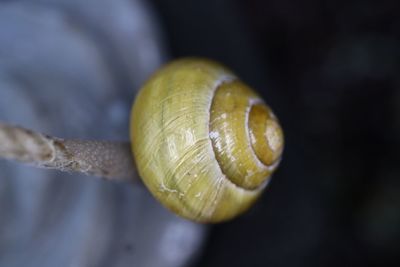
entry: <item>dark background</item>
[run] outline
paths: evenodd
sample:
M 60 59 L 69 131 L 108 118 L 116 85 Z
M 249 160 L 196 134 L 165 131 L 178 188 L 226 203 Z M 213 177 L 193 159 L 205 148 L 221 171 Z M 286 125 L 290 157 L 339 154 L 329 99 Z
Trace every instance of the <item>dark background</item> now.
M 204 0 L 200 1 L 152 0 L 160 19 L 172 57 L 203 56 L 218 60 L 226 64 L 264 97 L 277 114 L 285 131 L 286 145 L 283 161 L 271 184 L 255 207 L 245 215 L 231 222 L 214 226 L 197 266 L 400 266 L 400 167 L 399 163 L 400 135 L 400 38 L 400 10 L 395 1 L 353 0 L 349 1 L 245 0 L 228 1 Z

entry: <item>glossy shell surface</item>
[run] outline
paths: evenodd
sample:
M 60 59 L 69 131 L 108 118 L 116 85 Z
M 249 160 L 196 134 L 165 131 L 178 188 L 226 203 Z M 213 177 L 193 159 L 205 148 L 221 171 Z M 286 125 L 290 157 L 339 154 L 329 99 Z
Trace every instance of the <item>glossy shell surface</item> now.
M 230 71 L 216 62 L 200 59 L 181 59 L 168 64 L 152 76 L 139 92 L 133 107 L 131 117 L 131 138 L 133 151 L 139 173 L 145 184 L 156 198 L 168 208 L 183 217 L 200 222 L 218 222 L 230 219 L 245 211 L 257 198 L 266 186 L 272 173 L 279 163 L 283 147 L 283 134 L 278 122 L 270 109 L 256 93 L 243 83 Z

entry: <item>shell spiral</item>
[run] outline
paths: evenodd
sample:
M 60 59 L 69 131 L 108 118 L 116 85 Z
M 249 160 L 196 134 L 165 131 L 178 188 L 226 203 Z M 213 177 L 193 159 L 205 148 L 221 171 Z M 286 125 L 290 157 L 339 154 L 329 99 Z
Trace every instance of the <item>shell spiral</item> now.
M 257 198 L 266 186 L 273 172 L 279 164 L 283 148 L 283 134 L 278 121 L 271 110 L 257 94 L 242 82 L 229 70 L 216 62 L 202 59 L 181 59 L 168 64 L 153 75 L 145 84 L 136 98 L 131 115 L 131 134 L 132 148 L 139 174 L 150 191 L 160 202 L 180 216 L 199 222 L 218 222 L 230 219 L 244 212 Z

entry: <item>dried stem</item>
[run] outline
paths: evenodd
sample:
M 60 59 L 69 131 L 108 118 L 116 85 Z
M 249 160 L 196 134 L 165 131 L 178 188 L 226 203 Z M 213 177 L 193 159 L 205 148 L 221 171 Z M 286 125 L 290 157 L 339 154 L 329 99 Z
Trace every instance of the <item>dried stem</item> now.
M 78 172 L 90 175 L 98 176 L 112 180 L 127 181 L 132 181 L 137 179 L 137 175 L 131 153 L 129 142 L 95 141 L 73 140 L 66 140 L 49 136 L 22 128 L 0 123 L 0 158 L 4 158 L 26 163 L 38 167 L 54 169 L 70 172 Z

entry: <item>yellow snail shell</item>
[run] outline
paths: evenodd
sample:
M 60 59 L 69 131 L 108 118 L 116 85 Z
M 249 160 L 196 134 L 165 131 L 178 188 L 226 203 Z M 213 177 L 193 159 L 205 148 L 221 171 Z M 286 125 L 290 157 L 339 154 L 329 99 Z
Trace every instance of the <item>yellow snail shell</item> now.
M 267 185 L 271 175 L 279 163 L 283 148 L 283 135 L 280 125 L 271 110 L 257 94 L 242 82 L 230 71 L 218 63 L 202 59 L 189 58 L 174 61 L 155 73 L 145 84 L 136 98 L 131 115 L 131 134 L 132 148 L 139 174 L 150 191 L 162 204 L 180 216 L 199 222 L 220 222 L 233 218 L 248 209 Z

